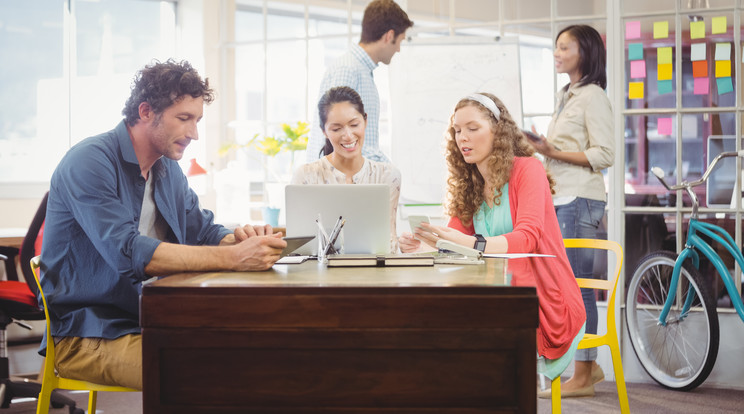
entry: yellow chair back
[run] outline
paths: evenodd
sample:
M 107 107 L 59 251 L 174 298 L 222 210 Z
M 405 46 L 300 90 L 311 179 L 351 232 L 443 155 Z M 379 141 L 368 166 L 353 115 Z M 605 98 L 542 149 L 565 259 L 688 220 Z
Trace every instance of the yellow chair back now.
M 612 251 L 615 255 L 615 263 L 614 270 L 608 274 L 608 280 L 576 278 L 579 287 L 608 291 L 607 322 L 606 320 L 607 330 L 604 335 L 592 334 L 585 334 L 579 343 L 578 349 L 592 348 L 604 345 L 609 346 L 611 354 L 621 412 L 625 414 L 629 413 L 629 407 L 627 393 L 618 340 L 615 317 L 615 303 L 617 286 L 623 263 L 623 252 L 621 246 L 613 241 L 593 239 L 564 239 L 564 247 L 569 248 L 588 248 Z M 560 375 L 551 382 L 551 399 L 552 413 L 561 413 Z
M 110 386 L 92 383 L 90 382 L 59 377 L 54 369 L 55 347 L 53 338 L 51 334 L 51 326 L 48 308 L 45 296 L 40 282 L 39 269 L 41 265 L 39 255 L 31 259 L 31 266 L 42 300 L 46 321 L 46 336 L 47 340 L 46 357 L 44 362 L 42 388 L 37 403 L 37 414 L 48 414 L 49 410 L 51 395 L 53 390 L 57 389 L 89 391 L 88 408 L 88 413 L 95 413 L 96 409 L 97 391 L 126 392 L 139 392 L 139 390 L 117 386 Z

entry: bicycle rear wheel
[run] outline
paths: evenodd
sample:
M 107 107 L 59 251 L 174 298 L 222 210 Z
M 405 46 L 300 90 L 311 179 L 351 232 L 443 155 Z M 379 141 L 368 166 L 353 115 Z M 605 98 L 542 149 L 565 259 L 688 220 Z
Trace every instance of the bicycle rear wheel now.
M 634 272 L 627 291 L 626 302 L 626 318 L 630 341 L 643 368 L 655 381 L 666 388 L 683 391 L 691 390 L 705 381 L 715 364 L 719 345 L 719 325 L 714 301 L 698 270 L 687 261 L 682 267 L 675 300 L 667 317 L 666 326 L 659 325 L 659 316 L 670 291 L 670 284 L 677 254 L 666 251 L 660 251 L 648 255 L 642 259 Z M 682 308 L 688 293 L 692 295 L 692 305 L 686 313 Z

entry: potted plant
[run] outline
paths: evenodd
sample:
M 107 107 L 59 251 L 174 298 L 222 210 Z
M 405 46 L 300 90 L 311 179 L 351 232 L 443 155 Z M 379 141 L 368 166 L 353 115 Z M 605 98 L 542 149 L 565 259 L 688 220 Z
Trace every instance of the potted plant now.
M 282 191 L 290 177 L 294 164 L 295 152 L 307 149 L 309 127 L 307 122 L 298 121 L 294 126 L 286 123 L 281 124 L 282 134 L 271 136 L 262 136 L 257 132 L 246 144 L 240 144 L 236 142 L 227 143 L 219 149 L 219 155 L 223 156 L 240 149 L 255 150 L 262 154 L 262 162 L 264 173 L 264 205 L 262 212 L 264 221 L 273 226 L 277 226 L 280 206 L 272 204 L 272 198 L 268 189 L 270 183 L 277 184 L 276 191 Z M 275 162 L 276 155 L 285 152 L 289 152 L 290 158 L 288 168 L 279 169 Z

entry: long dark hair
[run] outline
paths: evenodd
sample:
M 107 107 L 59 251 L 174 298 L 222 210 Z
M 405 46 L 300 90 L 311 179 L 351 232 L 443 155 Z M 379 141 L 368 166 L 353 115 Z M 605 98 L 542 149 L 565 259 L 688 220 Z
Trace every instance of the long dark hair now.
M 320 123 L 319 127 L 325 133 L 325 127 L 330 109 L 332 105 L 343 102 L 350 102 L 363 117 L 366 121 L 367 115 L 364 109 L 364 105 L 360 96 L 354 89 L 346 86 L 341 86 L 332 88 L 325 92 L 318 102 L 318 107 Z M 318 156 L 322 157 L 333 152 L 333 147 L 329 139 L 326 137 L 324 146 Z
M 606 51 L 603 40 L 600 35 L 593 27 L 586 25 L 570 25 L 559 32 L 556 38 L 556 45 L 560 35 L 566 32 L 578 42 L 580 54 L 580 69 L 583 77 L 578 81 L 578 86 L 589 84 L 595 84 L 605 89 L 607 85 L 606 72 Z

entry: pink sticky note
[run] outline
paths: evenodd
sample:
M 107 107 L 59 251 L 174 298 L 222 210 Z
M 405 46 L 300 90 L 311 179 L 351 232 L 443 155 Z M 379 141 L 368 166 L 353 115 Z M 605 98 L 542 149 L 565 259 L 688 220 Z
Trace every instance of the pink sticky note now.
M 694 81 L 694 92 L 692 92 L 696 95 L 701 95 L 708 94 L 709 92 L 709 78 L 705 77 L 706 78 L 695 78 Z
M 672 118 L 666 117 L 668 118 L 658 118 L 657 123 L 658 121 L 658 134 L 661 135 L 672 135 Z
M 646 71 L 645 60 L 636 60 L 630 62 L 630 66 L 631 78 L 646 78 Z
M 641 21 L 626 21 L 625 39 L 636 39 L 640 38 L 641 26 Z

